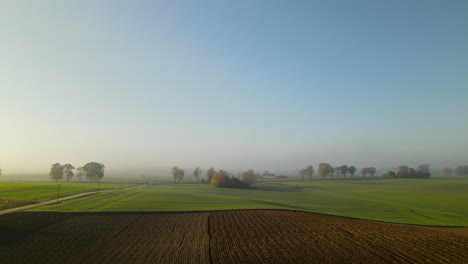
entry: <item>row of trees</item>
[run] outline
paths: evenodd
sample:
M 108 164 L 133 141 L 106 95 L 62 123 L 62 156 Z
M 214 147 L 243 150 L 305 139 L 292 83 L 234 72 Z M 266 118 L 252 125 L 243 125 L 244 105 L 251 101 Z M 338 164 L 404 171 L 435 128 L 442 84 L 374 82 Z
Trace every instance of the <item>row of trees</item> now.
M 84 176 L 92 182 L 95 181 L 100 181 L 104 176 L 104 171 L 105 167 L 104 164 L 96 162 L 89 162 L 83 166 L 76 169 L 76 174 L 73 172 L 75 169 L 74 165 L 68 164 L 62 165 L 59 163 L 52 164 L 49 174 L 52 180 L 56 182 L 63 179 L 65 175 L 68 183 L 74 177 L 78 178 L 79 182 L 81 182 L 81 178 Z
M 210 173 L 211 177 L 210 178 L 210 185 L 215 187 L 228 188 L 248 188 L 250 184 L 254 183 L 255 181 L 255 175 L 253 171 L 254 170 L 249 170 L 241 174 L 240 180 L 238 177 L 231 176 L 226 172 L 222 170 L 217 171 L 219 172 L 215 172 L 211 175 L 211 170 Z
M 171 173 L 174 179 L 174 182 L 181 182 L 183 179 L 185 174 L 184 170 L 176 166 L 172 168 Z M 196 178 L 197 182 L 198 183 L 201 176 L 201 169 L 198 167 L 193 171 L 192 175 Z M 208 182 L 210 182 L 211 177 L 214 173 L 214 169 L 212 168 L 206 171 L 207 174 Z
M 431 176 L 430 170 L 428 164 L 422 164 L 416 169 L 410 168 L 405 165 L 399 166 L 396 172 L 390 171 L 383 175 L 384 177 L 399 178 L 427 178 Z M 337 167 L 333 167 L 327 163 L 320 163 L 318 171 L 319 176 L 323 177 L 325 180 L 327 176 L 333 177 L 334 175 L 346 177 L 347 174 L 353 176 L 357 170 L 355 166 L 351 166 L 343 165 Z M 311 181 L 312 176 L 315 172 L 313 166 L 309 165 L 308 167 L 300 170 L 299 173 L 303 181 L 307 176 Z M 370 175 L 372 177 L 376 174 L 377 170 L 373 167 L 361 168 L 361 175 L 364 176 Z M 457 174 L 460 175 L 468 175 L 468 166 L 457 166 Z M 442 175 L 449 175 L 453 170 L 446 168 L 442 170 Z
M 464 165 L 466 166 L 458 166 L 456 169 L 456 174 L 461 176 L 464 175 L 462 176 L 467 176 L 468 174 L 468 165 Z
M 353 177 L 356 171 L 356 167 L 352 166 L 344 165 L 336 167 L 333 168 L 330 164 L 326 163 L 320 163 L 318 171 L 319 176 L 323 177 L 325 180 L 327 176 L 334 176 L 334 175 L 338 176 L 342 175 L 344 178 L 348 174 L 352 175 Z M 309 165 L 308 167 L 300 170 L 299 173 L 303 181 L 308 176 L 310 181 L 315 172 L 313 166 Z
M 465 166 L 457 166 L 457 168 L 455 170 L 456 175 L 459 176 L 468 176 L 468 165 L 463 165 Z M 444 176 L 449 176 L 453 173 L 453 169 L 451 168 L 444 168 L 441 170 L 441 174 Z
M 396 171 L 389 171 L 381 176 L 392 178 L 428 178 L 431 174 L 428 164 L 421 164 L 416 170 L 405 165 L 400 166 Z M 346 177 L 347 174 L 354 176 L 357 170 L 355 166 L 342 165 L 337 167 L 333 167 L 328 163 L 320 163 L 317 173 L 321 178 L 322 176 L 325 180 L 327 176 L 341 176 Z M 303 181 L 308 177 L 310 181 L 315 173 L 314 166 L 310 165 L 305 168 L 300 170 L 299 173 Z M 179 182 L 183 180 L 184 176 L 184 170 L 177 167 L 172 167 L 172 173 L 175 182 Z M 375 167 L 367 167 L 361 169 L 360 174 L 365 177 L 369 175 L 372 177 L 376 174 L 377 170 Z M 245 177 L 255 179 L 260 177 L 259 173 L 255 174 L 252 169 L 239 175 L 241 179 Z M 206 178 L 208 183 L 212 184 L 212 177 L 217 173 L 212 166 L 206 172 Z M 456 169 L 456 174 L 460 176 L 464 175 L 468 175 L 468 165 L 466 166 L 458 166 Z M 199 181 L 202 176 L 202 171 L 198 166 L 193 172 L 193 176 Z M 453 170 L 450 168 L 445 168 L 440 172 L 444 176 L 452 175 Z M 221 177 L 222 179 L 228 173 L 222 170 Z M 266 170 L 263 175 L 275 175 L 267 171 Z
M 382 176 L 389 178 L 429 178 L 431 175 L 430 170 L 430 166 L 427 164 L 422 164 L 416 169 L 411 168 L 405 165 L 402 165 L 397 168 L 396 172 L 392 171 L 389 171 L 385 174 Z
M 216 170 L 212 167 L 206 170 L 206 176 L 207 182 L 213 186 L 217 187 L 234 188 L 247 188 L 251 184 L 255 182 L 256 176 L 253 170 L 249 170 L 239 175 L 239 177 L 235 177 L 234 175 L 230 175 L 226 171 L 222 170 L 214 171 Z M 171 173 L 174 179 L 174 182 L 181 182 L 184 177 L 184 170 L 176 166 L 172 168 Z M 198 183 L 201 176 L 202 170 L 198 167 L 193 171 L 192 175 L 196 178 Z M 202 178 L 202 184 L 204 181 Z

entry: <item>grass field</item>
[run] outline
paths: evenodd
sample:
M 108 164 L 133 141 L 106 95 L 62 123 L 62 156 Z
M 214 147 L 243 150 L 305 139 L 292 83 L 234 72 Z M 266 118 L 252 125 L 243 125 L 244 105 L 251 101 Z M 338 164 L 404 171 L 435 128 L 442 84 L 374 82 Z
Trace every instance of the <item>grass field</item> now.
M 5 199 L 38 202 L 55 199 L 57 196 L 57 189 L 58 184 L 54 183 L 0 183 L 0 200 Z M 98 187 L 97 183 L 60 183 L 60 197 L 86 192 L 96 191 Z M 116 184 L 100 183 L 100 189 L 102 190 L 120 188 L 120 184 Z M 122 184 L 123 188 L 134 186 L 134 184 Z
M 34 211 L 61 211 L 66 212 L 89 211 L 190 211 L 236 209 L 286 209 L 307 211 L 360 218 L 410 224 L 468 226 L 468 181 L 464 180 L 430 179 L 393 179 L 385 180 L 380 180 L 300 181 L 287 181 L 281 183 L 301 187 L 294 188 L 274 183 L 258 183 L 251 189 L 227 189 L 215 188 L 199 184 L 180 184 L 154 185 L 137 189 L 103 193 L 34 209 Z

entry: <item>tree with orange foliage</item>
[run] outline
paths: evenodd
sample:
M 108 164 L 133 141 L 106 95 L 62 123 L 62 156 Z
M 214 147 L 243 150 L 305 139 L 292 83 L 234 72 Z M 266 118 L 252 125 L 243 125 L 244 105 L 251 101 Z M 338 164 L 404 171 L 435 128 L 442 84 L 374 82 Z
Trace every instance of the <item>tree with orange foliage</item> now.
M 214 173 L 212 177 L 211 176 L 211 180 L 210 184 L 213 186 L 220 187 L 222 187 L 226 185 L 227 182 L 228 184 L 229 179 L 227 175 L 223 170 L 219 170 L 218 172 Z
M 409 170 L 408 166 L 404 165 L 402 165 L 398 167 L 397 170 L 396 176 L 399 178 L 404 178 L 408 176 L 408 170 Z
M 318 171 L 318 174 L 324 178 L 325 180 L 326 178 L 326 176 L 330 175 L 333 171 L 333 169 L 331 165 L 327 163 L 320 163 Z

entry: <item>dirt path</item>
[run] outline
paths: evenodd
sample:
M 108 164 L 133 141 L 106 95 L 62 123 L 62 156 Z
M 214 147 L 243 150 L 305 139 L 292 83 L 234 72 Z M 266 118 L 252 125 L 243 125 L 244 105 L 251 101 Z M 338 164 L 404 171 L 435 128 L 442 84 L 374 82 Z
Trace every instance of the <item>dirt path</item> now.
M 57 198 L 52 200 L 22 206 L 0 211 L 0 215 L 2 215 L 16 212 L 21 211 L 28 210 L 34 208 L 52 204 L 57 203 Z M 98 191 L 92 191 L 94 192 L 89 192 L 81 193 L 69 196 L 61 197 L 58 201 L 60 202 L 64 201 L 83 197 L 99 193 Z M 127 188 L 122 189 L 127 190 L 139 188 L 147 186 L 148 185 L 140 185 L 138 186 L 131 187 Z M 99 192 L 106 192 L 120 190 L 118 189 L 109 189 L 107 190 L 103 190 Z

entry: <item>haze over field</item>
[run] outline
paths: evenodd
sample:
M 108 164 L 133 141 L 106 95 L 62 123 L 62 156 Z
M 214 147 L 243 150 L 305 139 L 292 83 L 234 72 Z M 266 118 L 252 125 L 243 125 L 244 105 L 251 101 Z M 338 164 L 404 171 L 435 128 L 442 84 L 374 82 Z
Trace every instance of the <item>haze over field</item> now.
M 94 161 L 103 162 L 109 170 L 167 167 L 171 166 L 234 169 L 240 168 L 289 170 L 323 162 L 388 168 L 404 164 L 414 167 L 427 162 L 433 168 L 454 167 L 468 163 L 468 33 L 468 1 L 362 1 L 350 3 L 343 1 L 160 1 L 34 1 L 0 1 L 0 144 L 0 167 L 4 173 L 47 171 L 54 162 L 78 164 Z

